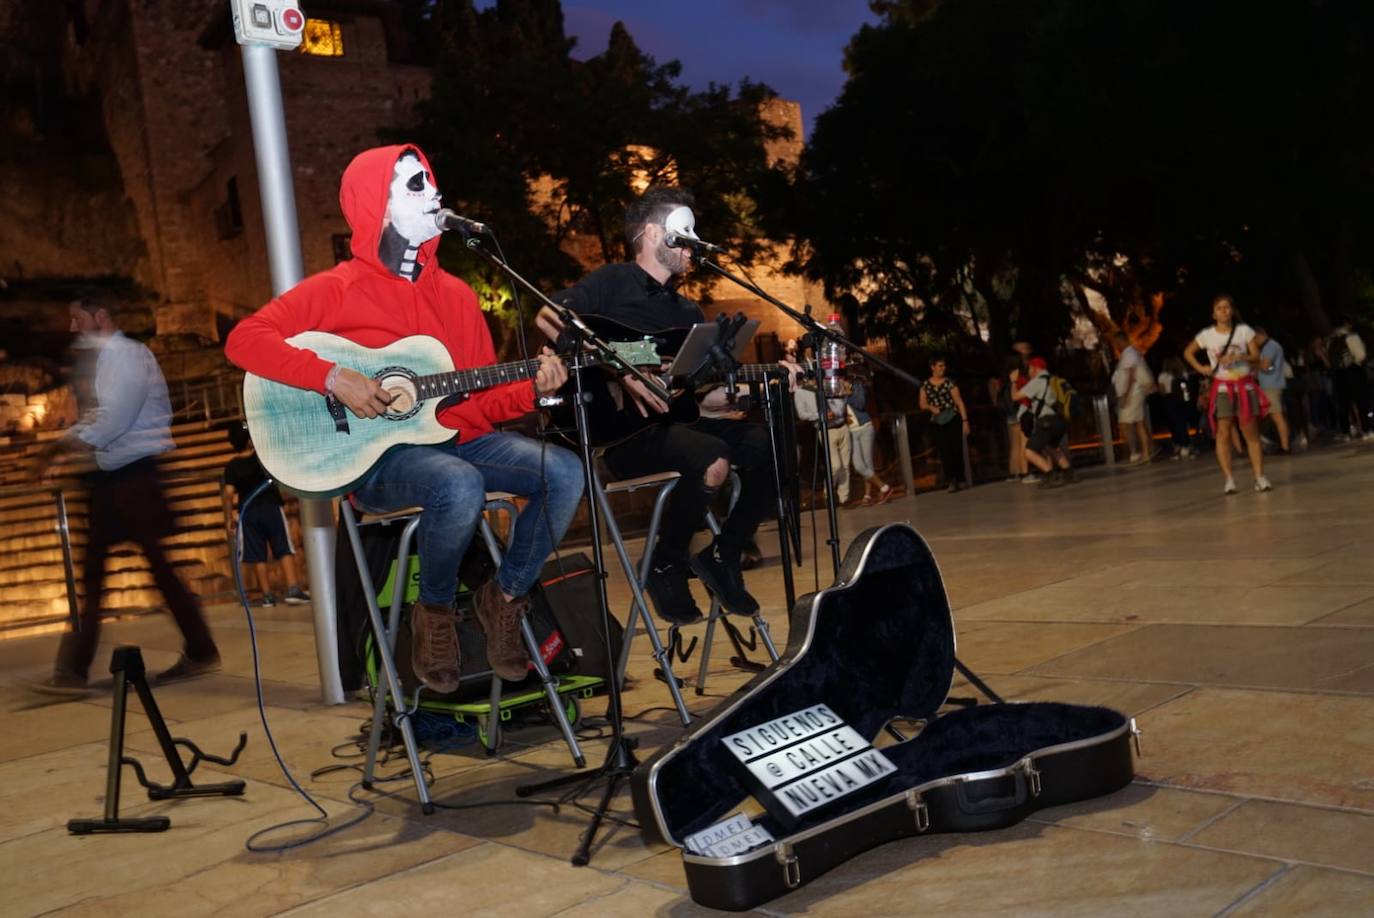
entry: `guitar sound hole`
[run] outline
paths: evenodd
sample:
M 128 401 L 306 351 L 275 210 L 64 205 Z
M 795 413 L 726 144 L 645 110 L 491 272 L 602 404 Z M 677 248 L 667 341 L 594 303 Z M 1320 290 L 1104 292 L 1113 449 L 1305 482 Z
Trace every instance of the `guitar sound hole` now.
M 404 375 L 392 373 L 382 375 L 378 380 L 386 391 L 392 395 L 392 400 L 384 417 L 390 420 L 400 420 L 410 417 L 418 410 L 419 404 L 418 393 L 412 378 Z

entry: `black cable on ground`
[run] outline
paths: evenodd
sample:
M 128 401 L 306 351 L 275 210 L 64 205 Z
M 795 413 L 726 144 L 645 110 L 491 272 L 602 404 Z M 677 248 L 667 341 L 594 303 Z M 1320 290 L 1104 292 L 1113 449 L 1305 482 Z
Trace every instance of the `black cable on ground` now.
M 355 799 L 354 792 L 361 787 L 361 781 L 348 790 L 348 799 L 361 807 L 361 812 L 346 821 L 331 825 L 328 812 L 306 792 L 296 780 L 282 758 L 269 725 L 265 709 L 260 657 L 254 620 L 242 577 L 242 562 L 239 556 L 233 565 L 235 585 L 247 619 L 252 656 L 256 701 L 261 723 L 273 755 L 282 773 L 292 788 L 314 809 L 319 813 L 318 817 L 286 821 L 252 833 L 245 841 L 245 849 L 257 853 L 274 853 L 301 847 L 360 824 L 375 811 L 371 802 Z M 310 825 L 319 826 L 318 830 L 302 838 L 276 844 L 260 844 L 257 840 L 265 835 L 291 828 Z M 275 482 L 269 477 L 241 502 L 239 515 L 235 525 L 235 544 L 239 544 L 240 529 L 244 515 L 252 501 Z

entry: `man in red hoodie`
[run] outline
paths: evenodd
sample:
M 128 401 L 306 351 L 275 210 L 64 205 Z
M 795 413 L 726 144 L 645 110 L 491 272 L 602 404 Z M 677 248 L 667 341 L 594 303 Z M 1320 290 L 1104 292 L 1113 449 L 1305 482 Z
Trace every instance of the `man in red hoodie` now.
M 502 566 L 475 598 L 476 615 L 487 636 L 489 661 L 501 679 L 522 679 L 529 661 L 518 627 L 543 562 L 569 526 L 583 490 L 581 463 L 572 452 L 512 433 L 494 431 L 494 425 L 533 411 L 537 395 L 554 393 L 568 377 L 565 365 L 546 351 L 535 379 L 488 388 L 438 412 L 441 423 L 455 430 L 455 439 L 439 446 L 410 446 L 388 451 L 353 492 L 355 502 L 370 511 L 387 512 L 413 506 L 425 508 L 416 536 L 422 571 L 419 598 L 411 613 L 412 660 L 417 677 L 438 693 L 457 689 L 460 660 L 453 605 L 459 565 L 475 530 L 487 490 L 507 491 L 529 499 L 514 525 Z M 492 340 L 473 290 L 437 263 L 439 196 L 426 156 L 412 145 L 373 148 L 358 154 L 342 174 L 340 206 L 352 230 L 352 259 L 310 277 L 240 322 L 227 339 L 226 354 L 232 362 L 261 377 L 331 395 L 361 418 L 385 414 L 391 397 L 376 380 L 286 343 L 287 338 L 309 330 L 333 333 L 368 348 L 382 347 L 404 336 L 426 334 L 443 342 L 458 370 L 496 363 Z

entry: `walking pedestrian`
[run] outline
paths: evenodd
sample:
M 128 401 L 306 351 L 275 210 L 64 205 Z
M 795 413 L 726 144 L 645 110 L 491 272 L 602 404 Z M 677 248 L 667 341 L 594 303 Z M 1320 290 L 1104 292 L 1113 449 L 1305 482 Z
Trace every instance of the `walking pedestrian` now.
M 1259 440 L 1258 425 L 1265 412 L 1265 400 L 1251 369 L 1259 364 L 1259 352 L 1253 329 L 1242 322 L 1232 299 L 1226 295 L 1219 295 L 1212 301 L 1213 325 L 1199 332 L 1185 350 L 1184 359 L 1201 374 L 1210 377 L 1209 413 L 1215 432 L 1217 461 L 1225 477 L 1224 494 L 1234 494 L 1238 490 L 1233 476 L 1231 447 L 1233 433 L 1237 428 L 1244 434 L 1256 492 L 1270 491 L 1273 486 L 1263 473 L 1263 457 Z M 1208 365 L 1204 366 L 1197 358 L 1199 351 L 1206 353 Z
M 947 490 L 954 494 L 966 480 L 964 460 L 964 439 L 971 430 L 967 410 L 956 383 L 946 377 L 947 361 L 942 358 L 934 358 L 930 364 L 930 378 L 922 385 L 919 395 L 919 409 L 931 413 L 936 442 Z
M 989 380 L 989 393 L 994 404 L 1002 415 L 1007 428 L 1008 460 L 1008 481 L 1020 481 L 1027 475 L 1029 468 L 1025 455 L 1026 436 L 1021 429 L 1018 419 L 1020 407 L 1011 394 L 1016 385 L 1011 380 L 1024 370 L 1021 356 L 1013 354 L 1008 357 L 1004 364 L 1003 373 Z
M 83 418 L 35 459 L 38 472 L 48 478 L 59 455 L 76 453 L 92 457 L 96 468 L 89 476 L 90 495 L 89 530 L 83 565 L 84 602 L 79 629 L 63 635 L 51 678 L 32 687 L 44 693 L 74 696 L 86 695 L 89 672 L 98 646 L 106 559 L 111 548 L 123 541 L 134 541 L 146 555 L 153 579 L 184 638 L 182 656 L 156 679 L 161 683 L 217 671 L 221 660 L 197 597 L 188 590 L 174 571 L 161 543 L 173 531 L 173 519 L 154 459 L 175 447 L 170 432 L 171 408 L 165 379 L 150 349 L 119 331 L 115 302 L 95 292 L 68 305 L 72 332 L 78 335 L 77 350 L 87 356 L 78 362 L 78 375 L 87 376 L 74 387 L 93 396 L 94 405 L 83 405 Z
M 1118 421 L 1129 450 L 1128 464 L 1141 464 L 1150 460 L 1153 450 L 1145 417 L 1147 398 L 1156 389 L 1156 382 L 1143 356 L 1124 332 L 1118 331 L 1111 336 L 1120 356 L 1112 378 L 1117 397 Z
M 1020 423 L 1027 436 L 1026 455 L 1029 463 L 1043 474 L 1039 485 L 1044 488 L 1054 488 L 1073 482 L 1075 478 L 1064 445 L 1067 426 L 1056 397 L 1044 357 L 1031 357 L 1028 362 L 1031 378 L 1026 384 L 1013 392 L 1013 398 L 1027 403 L 1021 406 Z
M 1181 357 L 1173 356 L 1165 359 L 1162 370 L 1157 378 L 1157 385 L 1163 394 L 1171 433 L 1174 459 L 1195 458 L 1198 454 L 1194 430 L 1200 431 L 1200 418 L 1198 404 L 1200 386 L 1198 376 L 1187 368 Z
M 1257 325 L 1253 328 L 1259 353 L 1258 383 L 1268 404 L 1268 417 L 1273 420 L 1279 436 L 1279 449 L 1282 454 L 1290 454 L 1290 431 L 1286 416 L 1284 398 L 1287 385 L 1286 374 L 1288 369 L 1283 348 L 1279 343 L 1270 337 L 1263 326 Z
M 883 503 L 903 492 L 886 483 L 877 474 L 874 461 L 874 451 L 875 431 L 868 405 L 866 384 L 862 374 L 855 372 L 850 375 L 850 393 L 846 401 L 847 425 L 851 442 L 851 454 L 854 470 L 864 482 L 863 496 L 856 502 L 864 506 Z

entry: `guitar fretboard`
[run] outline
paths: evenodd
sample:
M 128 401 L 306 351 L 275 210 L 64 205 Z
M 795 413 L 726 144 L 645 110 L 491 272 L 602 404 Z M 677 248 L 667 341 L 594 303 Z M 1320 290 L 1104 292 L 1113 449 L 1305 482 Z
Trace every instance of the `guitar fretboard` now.
M 538 371 L 539 363 L 537 359 L 526 360 L 415 377 L 415 382 L 419 399 L 424 400 L 469 392 L 505 383 L 521 381 L 533 377 Z
M 785 376 L 788 372 L 786 368 L 776 363 L 766 364 L 741 364 L 736 371 L 736 380 L 742 382 L 761 382 L 772 376 Z M 708 379 L 721 382 L 724 378 L 724 374 L 717 372 L 709 375 Z M 812 372 L 810 366 L 804 366 L 802 376 L 810 376 Z

